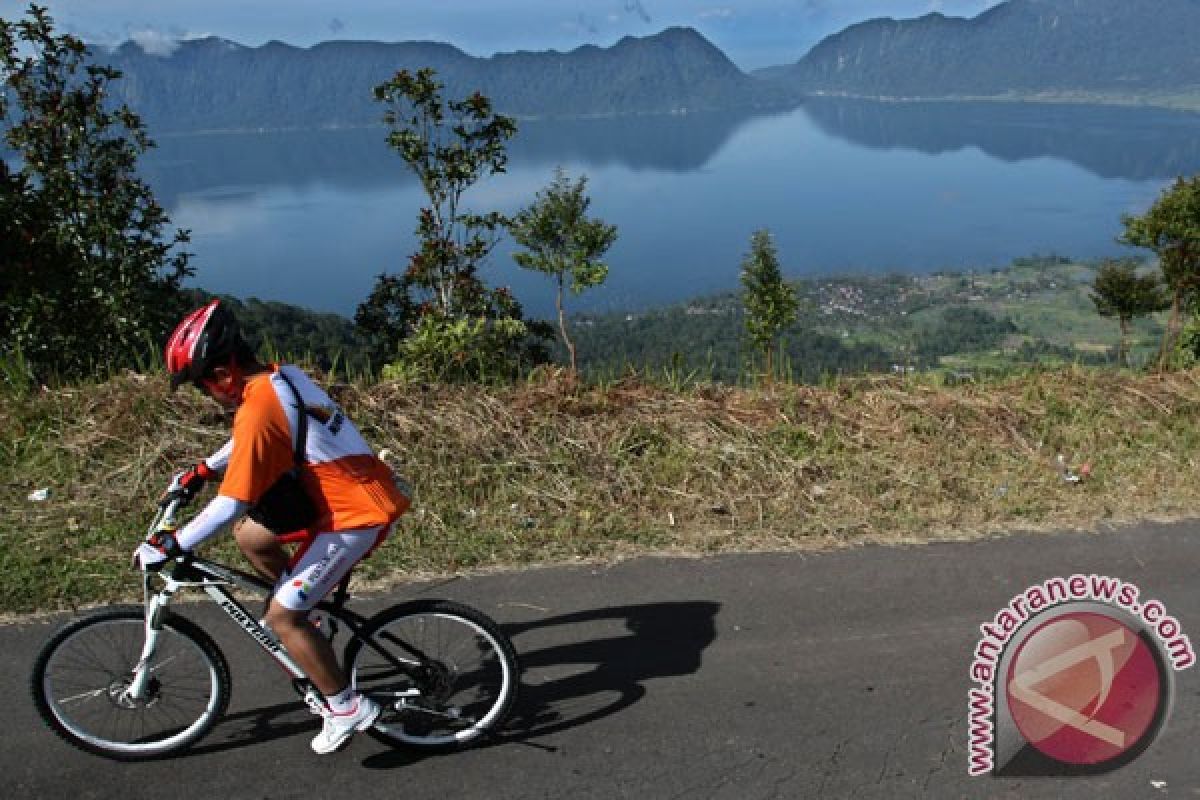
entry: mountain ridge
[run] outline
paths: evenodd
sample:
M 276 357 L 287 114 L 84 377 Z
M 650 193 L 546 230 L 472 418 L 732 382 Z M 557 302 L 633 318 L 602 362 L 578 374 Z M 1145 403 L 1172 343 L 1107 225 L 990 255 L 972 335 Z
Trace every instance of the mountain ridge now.
M 1193 47 L 1193 32 L 1200 31 L 1200 0 L 1007 0 L 969 19 L 934 12 L 912 19 L 879 18 L 856 23 L 822 40 L 796 63 L 745 73 L 696 29 L 675 26 L 646 37 L 626 36 L 607 48 L 588 43 L 567 51 L 516 51 L 476 57 L 446 42 L 337 40 L 301 47 L 274 40 L 255 47 L 216 37 L 181 42 L 170 55 L 155 55 L 128 41 L 98 57 L 125 73 L 113 92 L 159 133 L 365 127 L 379 126 L 383 111 L 370 92 L 401 69 L 434 68 L 450 99 L 482 90 L 500 112 L 520 118 L 566 118 L 721 111 L 771 111 L 794 107 L 811 95 L 835 95 L 880 99 L 1032 99 L 1172 106 L 1200 110 L 1200 48 Z
M 879 97 L 916 98 L 1083 92 L 1140 94 L 1200 88 L 1200 50 L 1194 46 L 1195 33 L 1200 31 L 1200 0 L 1008 0 L 972 18 L 949 17 L 936 12 L 908 20 L 881 18 L 858 23 L 822 40 L 794 65 L 758 71 L 757 75 L 804 93 L 845 94 Z
M 784 107 L 798 103 L 798 93 L 783 86 L 767 84 L 743 73 L 714 45 L 691 28 L 670 28 L 649 37 L 625 37 L 607 49 L 587 44 L 566 53 L 556 51 L 499 53 L 487 58 L 472 56 L 447 43 L 334 41 L 303 48 L 276 41 L 253 48 L 216 37 L 183 42 L 169 55 L 153 55 L 129 41 L 96 58 L 123 72 L 114 93 L 143 117 L 152 130 L 161 132 L 367 126 L 379 124 L 384 109 L 372 99 L 372 88 L 402 69 L 434 68 L 448 98 L 461 97 L 478 90 L 489 96 L 498 111 L 520 117 L 570 117 Z

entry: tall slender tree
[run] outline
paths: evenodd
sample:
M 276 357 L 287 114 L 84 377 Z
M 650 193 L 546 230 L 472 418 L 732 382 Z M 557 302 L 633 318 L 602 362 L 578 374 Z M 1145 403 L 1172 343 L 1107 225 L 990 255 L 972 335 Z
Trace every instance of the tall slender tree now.
M 745 326 L 749 338 L 763 352 L 766 382 L 771 383 L 775 376 L 773 353 L 778 338 L 783 330 L 797 320 L 799 304 L 795 288 L 786 283 L 783 279 L 775 247 L 769 230 L 758 230 L 752 235 L 750 252 L 743 260 L 741 267 L 742 298 L 745 311 Z
M 535 340 L 546 334 L 545 326 L 525 325 L 521 306 L 506 288 L 489 289 L 478 272 L 497 244 L 506 220 L 499 212 L 477 213 L 466 208 L 463 196 L 482 178 L 504 172 L 507 164 L 506 142 L 517 132 L 513 119 L 494 112 L 491 101 L 478 91 L 461 100 L 446 100 L 432 68 L 402 71 L 374 89 L 374 98 L 385 105 L 384 121 L 390 129 L 386 140 L 418 177 L 428 202 L 419 211 L 416 232 L 420 243 L 402 275 L 381 275 L 369 298 L 359 307 L 354 321 L 375 344 L 376 356 L 386 361 L 405 358 L 403 342 L 411 337 L 409 360 L 431 359 L 450 368 L 432 377 L 477 378 L 480 370 L 491 373 L 513 369 L 523 356 L 537 357 Z
M 1160 365 L 1165 365 L 1173 351 L 1181 325 L 1181 316 L 1186 308 L 1195 306 L 1200 298 L 1200 174 L 1187 179 L 1181 177 L 1163 193 L 1145 214 L 1138 216 L 1127 215 L 1121 218 L 1126 231 L 1120 239 L 1127 244 L 1150 249 L 1157 254 L 1165 282 L 1171 293 L 1171 313 L 1160 352 Z
M 1100 316 L 1117 317 L 1120 328 L 1120 336 L 1118 348 L 1118 364 L 1128 365 L 1128 342 L 1133 318 L 1161 311 L 1171 306 L 1171 297 L 1164 289 L 1160 276 L 1156 274 L 1138 274 L 1136 263 L 1126 260 L 1119 261 L 1109 260 L 1101 265 L 1094 280 L 1091 297 Z
M 0 355 L 27 362 L 36 377 L 77 378 L 100 368 L 130 364 L 160 343 L 178 309 L 180 284 L 190 273 L 187 253 L 176 248 L 189 240 L 184 230 L 164 239 L 168 216 L 136 173 L 137 157 L 153 146 L 138 116 L 125 106 L 114 108 L 109 100 L 109 86 L 121 76 L 116 70 L 93 63 L 83 42 L 70 35 L 57 35 L 47 9 L 31 4 L 26 17 L 12 22 L 0 17 L 0 127 L 12 155 L 0 155 Z
M 538 194 L 532 204 L 518 212 L 510 223 L 509 230 L 515 241 L 527 250 L 513 254 L 513 258 L 519 266 L 547 274 L 555 281 L 557 314 L 560 334 L 568 351 L 571 375 L 577 376 L 576 348 L 568 332 L 563 292 L 567 286 L 575 295 L 605 282 L 609 267 L 600 260 L 617 238 L 617 227 L 587 216 L 591 200 L 586 193 L 587 176 L 581 176 L 573 183 L 561 167 L 556 169 L 552 183 Z

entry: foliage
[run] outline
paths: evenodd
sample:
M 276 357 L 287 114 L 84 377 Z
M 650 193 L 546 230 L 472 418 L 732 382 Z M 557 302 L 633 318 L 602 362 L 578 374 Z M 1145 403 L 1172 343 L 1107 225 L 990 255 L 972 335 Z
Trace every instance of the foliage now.
M 465 381 L 510 382 L 517 377 L 525 366 L 522 345 L 529 333 L 526 323 L 514 318 L 489 319 L 480 317 L 450 319 L 432 314 L 421 317 L 411 335 L 400 343 L 398 360 L 384 367 L 382 375 L 385 380 L 396 380 L 408 383 L 421 382 L 461 382 Z
M 1185 369 L 1191 369 L 1200 364 L 1200 318 L 1194 316 L 1184 324 L 1180 333 L 1174 356 L 1178 367 Z
M 948 271 L 932 275 L 857 275 L 804 278 L 792 281 L 800 300 L 799 321 L 784 331 L 778 374 L 790 381 L 817 383 L 830 376 L 889 370 L 895 365 L 926 371 L 944 368 L 1005 372 L 1020 369 L 1031 361 L 1110 363 L 1118 344 L 1117 329 L 1098 316 L 1088 294 L 1099 265 L 1076 262 L 992 269 L 972 275 Z M 675 368 L 700 378 L 735 384 L 745 383 L 748 342 L 744 334 L 744 310 L 737 294 L 724 293 L 652 310 L 579 315 L 572 319 L 572 332 L 579 346 L 580 370 L 590 378 L 605 379 L 632 369 L 649 373 Z M 1161 314 L 1134 321 L 1130 352 L 1142 355 L 1162 331 Z
M 842 378 L 819 387 L 779 386 L 770 391 L 706 385 L 676 391 L 632 379 L 566 393 L 551 385 L 528 383 L 505 387 L 379 384 L 339 386 L 336 400 L 374 444 L 395 453 L 393 465 L 415 485 L 416 507 L 355 577 L 355 594 L 424 576 L 499 566 L 621 558 L 645 552 L 699 553 L 843 546 L 867 541 L 914 542 L 1023 528 L 1084 527 L 1158 515 L 1193 513 L 1200 499 L 1200 464 L 1194 456 L 1200 438 L 1198 373 L 1154 376 L 1067 367 L 948 387 L 926 376 Z M 141 583 L 128 567 L 128 554 L 171 471 L 220 446 L 229 432 L 217 406 L 193 391 L 168 396 L 163 382 L 124 373 L 104 383 L 36 393 L 0 405 L 0 564 L 0 612 L 18 613 L 140 598 Z M 1066 483 L 1055 463 L 1060 452 L 1073 467 L 1090 461 L 1092 471 L 1082 484 Z M 206 555 L 238 558 L 232 536 L 222 536 L 204 545 Z M 49 489 L 44 501 L 28 500 L 31 490 Z
M 513 258 L 520 267 L 545 273 L 554 279 L 556 286 L 556 303 L 560 334 L 569 354 L 571 373 L 577 373 L 576 348 L 568 333 L 563 297 L 564 287 L 569 277 L 571 293 L 578 295 L 588 288 L 601 285 L 607 277 L 608 267 L 599 260 L 617 238 L 617 228 L 600 220 L 587 218 L 591 199 L 585 194 L 587 179 L 584 175 L 572 184 L 561 167 L 556 170 L 553 182 L 539 193 L 532 204 L 519 212 L 510 223 L 509 230 L 515 241 L 528 251 L 514 253 Z
M 375 285 L 365 301 L 358 306 L 354 318 L 355 331 L 365 343 L 370 358 L 374 363 L 383 364 L 394 359 L 404 338 L 419 321 L 418 304 L 413 297 L 412 280 L 405 275 L 383 273 L 377 276 Z
M 774 378 L 773 353 L 775 342 L 783 330 L 797 320 L 798 302 L 795 289 L 784 282 L 773 242 L 767 229 L 752 234 L 751 251 L 742 261 L 741 280 L 743 288 L 742 298 L 745 311 L 745 327 L 750 339 L 764 354 L 766 379 L 770 382 Z
M 433 70 L 426 68 L 413 73 L 403 70 L 373 90 L 376 99 L 387 106 L 383 119 L 390 129 L 387 141 L 419 178 L 429 203 L 419 211 L 416 233 L 421 244 L 401 276 L 381 275 L 368 299 L 359 308 L 354 321 L 372 342 L 376 356 L 386 360 L 429 352 L 429 337 L 448 336 L 437 348 L 453 362 L 461 344 L 459 333 L 474 327 L 474 320 L 495 322 L 486 328 L 513 332 L 521 328 L 535 338 L 545 335 L 545 326 L 525 325 L 521 306 L 506 289 L 490 289 L 479 276 L 479 268 L 495 247 L 505 220 L 498 212 L 476 213 L 464 207 L 464 193 L 481 179 L 504 171 L 507 161 L 505 142 L 515 134 L 516 126 L 511 118 L 494 113 L 489 99 L 477 91 L 463 100 L 444 101 Z M 490 364 L 535 349 L 536 345 L 488 335 L 474 338 L 475 345 L 500 349 L 456 362 L 464 366 Z M 402 341 L 419 330 L 424 338 L 420 346 L 404 348 Z
M 371 371 L 365 345 L 351 321 L 338 314 L 317 312 L 285 303 L 248 298 L 244 300 L 226 295 L 219 295 L 222 301 L 234 314 L 244 335 L 260 356 L 275 361 L 301 362 L 327 371 L 341 367 L 351 374 L 361 374 Z M 184 290 L 188 307 L 199 307 L 217 296 L 201 290 Z
M 1149 210 L 1141 216 L 1126 215 L 1121 218 L 1126 230 L 1121 240 L 1132 245 L 1149 249 L 1157 254 L 1165 281 L 1172 294 L 1171 317 L 1164 339 L 1161 354 L 1164 359 L 1171 352 L 1180 323 L 1180 314 L 1185 306 L 1195 304 L 1200 297 L 1200 174 L 1188 179 L 1178 178 L 1172 187 L 1165 190 Z
M 657 373 L 690 376 L 694 381 L 715 381 L 735 385 L 745 381 L 744 312 L 732 297 L 706 305 L 697 304 L 666 308 L 639 314 L 611 314 L 581 318 L 574 327 L 579 343 L 581 372 L 595 379 L 619 376 L 630 370 L 652 375 Z M 896 358 L 875 342 L 854 341 L 818 331 L 808 325 L 793 328 L 781 343 L 782 357 L 779 373 L 789 381 L 815 384 L 830 376 L 887 370 Z
M 190 270 L 186 253 L 171 250 L 189 240 L 185 231 L 177 231 L 169 241 L 161 238 L 168 217 L 135 172 L 137 157 L 152 146 L 139 118 L 125 106 L 111 110 L 106 99 L 120 72 L 88 63 L 89 54 L 81 41 L 70 35 L 56 35 L 45 9 L 31 4 L 26 18 L 13 22 L 0 18 L 0 119 L 6 144 L 12 151 L 0 164 L 0 357 L 9 363 L 23 363 L 38 379 L 80 377 L 105 368 L 131 365 L 157 347 L 180 309 L 178 289 Z
M 1121 335 L 1118 351 L 1118 363 L 1127 364 L 1127 341 L 1131 323 L 1134 318 L 1164 310 L 1171 305 L 1171 299 L 1164 290 L 1160 277 L 1156 274 L 1138 275 L 1136 262 L 1127 260 L 1119 261 L 1110 260 L 1103 263 L 1097 272 L 1091 297 L 1100 316 L 1118 317 Z
M 996 346 L 1004 336 L 1017 331 L 1012 321 L 1006 318 L 998 318 L 982 309 L 960 305 L 944 308 L 931 326 L 921 328 L 914 336 L 915 354 L 930 363 L 940 356 L 961 351 L 981 351 Z

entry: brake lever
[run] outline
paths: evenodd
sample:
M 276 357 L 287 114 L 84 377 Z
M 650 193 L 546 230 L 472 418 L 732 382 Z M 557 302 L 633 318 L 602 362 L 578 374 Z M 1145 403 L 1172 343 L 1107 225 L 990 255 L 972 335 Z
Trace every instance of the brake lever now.
M 159 498 L 158 505 L 160 509 L 166 509 L 173 501 L 183 501 L 186 505 L 186 492 L 181 480 L 182 473 L 176 473 L 172 478 L 170 483 Z

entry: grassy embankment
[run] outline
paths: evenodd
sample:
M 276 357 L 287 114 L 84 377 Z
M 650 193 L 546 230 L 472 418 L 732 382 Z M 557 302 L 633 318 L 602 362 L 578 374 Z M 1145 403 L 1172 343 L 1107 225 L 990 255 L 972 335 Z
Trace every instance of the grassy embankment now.
M 465 387 L 341 386 L 335 394 L 373 442 L 387 448 L 418 489 L 415 508 L 389 543 L 368 562 L 366 573 L 379 585 L 408 576 L 498 566 L 613 558 L 648 552 L 701 554 L 728 551 L 838 547 L 868 542 L 901 543 L 1193 513 L 1197 509 L 1200 371 L 1159 377 L 1067 367 L 962 386 L 943 387 L 932 378 L 846 380 L 823 387 L 782 386 L 757 390 L 707 386 L 676 389 L 633 382 L 570 391 L 551 382 L 504 389 Z M 226 424 L 214 405 L 186 390 L 169 399 L 160 379 L 128 374 L 98 385 L 38 393 L 0 403 L 1 559 L 0 611 L 13 613 L 130 599 L 139 591 L 127 559 L 143 533 L 152 501 L 170 473 L 220 444 Z M 1091 461 L 1091 476 L 1079 484 L 1065 482 L 1054 464 L 1060 452 L 1071 465 Z M 45 501 L 29 500 L 31 490 L 49 488 Z M 230 555 L 231 537 L 224 537 L 215 549 Z

